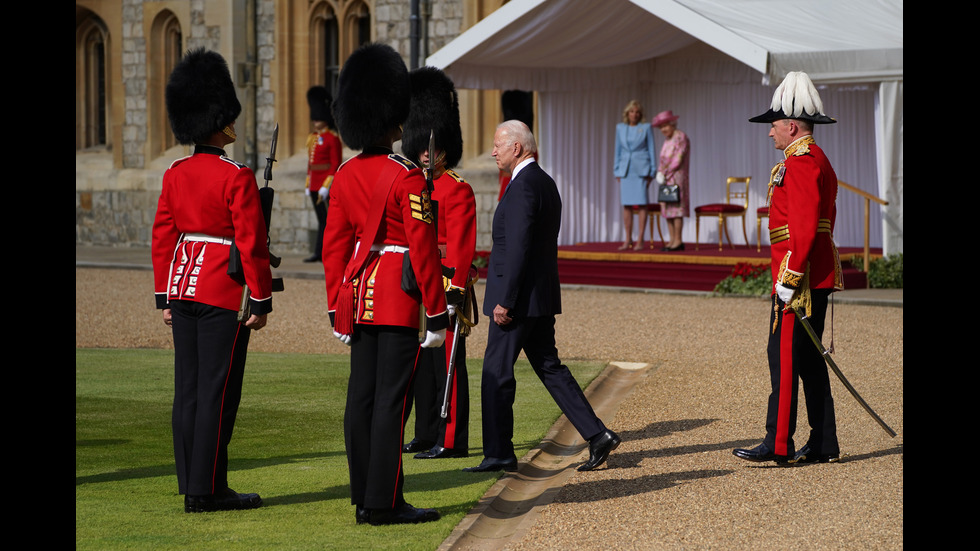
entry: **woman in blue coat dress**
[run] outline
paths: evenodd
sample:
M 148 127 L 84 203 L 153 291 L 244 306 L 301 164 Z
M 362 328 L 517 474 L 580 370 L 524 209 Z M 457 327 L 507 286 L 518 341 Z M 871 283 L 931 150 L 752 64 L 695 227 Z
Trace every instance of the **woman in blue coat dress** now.
M 647 218 L 648 188 L 657 170 L 654 138 L 649 124 L 640 124 L 643 120 L 643 108 L 637 100 L 631 100 L 623 110 L 623 122 L 616 125 L 614 175 L 620 185 L 621 203 L 623 207 L 623 220 L 625 231 L 625 239 L 619 250 L 633 249 L 641 251 L 644 231 Z M 634 206 L 638 208 L 639 220 L 639 229 L 637 242 L 632 242 L 632 225 Z

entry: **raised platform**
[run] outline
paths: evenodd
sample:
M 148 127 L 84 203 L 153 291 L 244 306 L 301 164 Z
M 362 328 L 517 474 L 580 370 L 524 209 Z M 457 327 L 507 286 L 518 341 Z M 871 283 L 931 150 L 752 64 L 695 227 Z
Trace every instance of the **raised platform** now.
M 683 251 L 664 252 L 660 250 L 662 244 L 658 241 L 654 249 L 620 251 L 618 242 L 586 243 L 559 247 L 558 256 L 560 278 L 563 284 L 576 284 L 700 291 L 712 291 L 717 283 L 729 275 L 736 264 L 745 263 L 753 265 L 768 264 L 770 260 L 769 246 L 764 246 L 757 252 L 754 246 L 737 245 L 733 248 L 727 245 L 719 252 L 716 244 L 701 244 L 698 251 L 692 243 L 686 243 Z M 863 288 L 867 286 L 865 274 L 850 267 L 850 257 L 863 252 L 857 248 L 844 248 L 839 250 L 844 267 L 845 288 Z M 872 258 L 881 257 L 881 249 L 872 249 Z

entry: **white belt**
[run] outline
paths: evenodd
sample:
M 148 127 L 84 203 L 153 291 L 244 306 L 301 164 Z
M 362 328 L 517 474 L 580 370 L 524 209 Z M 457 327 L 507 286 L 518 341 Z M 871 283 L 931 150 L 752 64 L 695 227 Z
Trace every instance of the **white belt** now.
M 379 244 L 375 244 L 371 246 L 371 251 L 376 252 L 380 252 L 381 254 L 390 253 L 399 253 L 403 254 L 408 252 L 409 250 L 408 246 L 390 245 Z
M 217 243 L 225 245 L 232 245 L 232 238 L 219 237 L 198 233 L 189 233 L 183 235 L 183 241 L 189 241 L 213 243 Z

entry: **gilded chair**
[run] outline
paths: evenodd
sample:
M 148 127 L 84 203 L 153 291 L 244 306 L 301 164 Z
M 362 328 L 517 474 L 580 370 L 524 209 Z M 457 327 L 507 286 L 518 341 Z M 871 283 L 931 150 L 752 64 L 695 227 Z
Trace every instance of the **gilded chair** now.
M 661 207 L 659 203 L 651 203 L 647 205 L 647 214 L 650 230 L 650 239 L 649 237 L 650 248 L 653 249 L 654 226 L 656 226 L 656 230 L 660 237 L 660 241 L 665 243 L 662 233 L 660 223 Z M 640 210 L 640 205 L 632 205 L 632 211 L 633 215 L 639 216 Z M 638 239 L 642 241 L 643 236 L 641 234 Z
M 764 206 L 757 209 L 757 252 L 761 252 L 761 242 L 762 218 L 768 218 L 769 214 L 769 206 Z
M 728 217 L 740 217 L 742 221 L 743 236 L 747 245 L 748 244 L 745 220 L 749 196 L 749 184 L 752 177 L 728 177 L 726 181 L 726 202 L 703 205 L 695 208 L 696 224 L 696 250 L 699 250 L 699 229 L 701 217 L 717 217 L 719 224 L 719 251 L 722 251 L 722 234 L 727 239 L 730 245 L 734 249 L 726 224 Z

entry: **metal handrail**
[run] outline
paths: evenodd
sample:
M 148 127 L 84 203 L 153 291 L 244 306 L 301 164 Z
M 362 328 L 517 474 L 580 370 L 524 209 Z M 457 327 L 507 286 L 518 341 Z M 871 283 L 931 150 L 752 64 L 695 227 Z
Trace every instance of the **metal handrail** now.
M 864 272 L 868 273 L 870 265 L 870 202 L 874 201 L 882 205 L 889 205 L 888 201 L 882 199 L 846 183 L 842 181 L 838 180 L 838 186 L 855 193 L 864 198 L 864 246 L 863 250 L 864 266 Z

